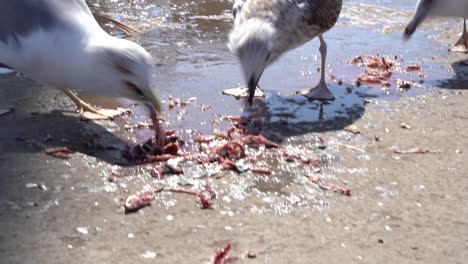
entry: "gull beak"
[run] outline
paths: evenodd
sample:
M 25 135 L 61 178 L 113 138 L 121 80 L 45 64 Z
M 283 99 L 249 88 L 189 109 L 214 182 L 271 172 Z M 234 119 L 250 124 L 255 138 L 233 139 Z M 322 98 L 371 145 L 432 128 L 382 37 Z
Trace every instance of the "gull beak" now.
M 164 128 L 159 121 L 163 119 L 161 109 L 161 103 L 158 96 L 150 90 L 149 92 L 145 93 L 146 97 L 148 101 L 146 104 L 148 107 L 150 112 L 150 116 L 152 121 L 155 133 L 155 146 L 156 146 L 160 147 L 165 146 L 166 141 L 165 132 Z
M 145 93 L 145 96 L 152 107 L 154 107 L 154 108 L 158 114 L 161 114 L 161 108 L 162 110 L 161 103 L 161 102 L 158 96 L 153 91 L 149 90 L 149 91 Z
M 255 78 L 255 77 L 256 76 L 252 75 L 248 82 L 248 92 L 249 94 L 248 99 L 248 103 L 251 107 L 252 106 L 256 90 L 257 85 L 258 85 L 259 78 Z
M 403 36 L 403 40 L 408 40 L 414 33 L 418 27 L 426 18 L 429 14 L 431 7 L 431 3 L 433 2 L 427 1 L 423 1 L 417 8 L 417 10 L 413 18 L 410 22 L 405 29 Z

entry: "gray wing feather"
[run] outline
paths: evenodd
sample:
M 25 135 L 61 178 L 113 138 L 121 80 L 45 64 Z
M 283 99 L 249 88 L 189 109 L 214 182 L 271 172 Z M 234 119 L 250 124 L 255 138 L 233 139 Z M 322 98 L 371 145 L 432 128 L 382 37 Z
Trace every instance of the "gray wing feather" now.
M 84 12 L 92 16 L 91 12 L 86 4 L 84 0 L 0 0 L 0 41 L 6 42 L 11 38 L 18 41 L 18 36 L 26 35 L 40 28 L 45 30 L 59 26 L 61 22 L 68 14 L 76 12 Z

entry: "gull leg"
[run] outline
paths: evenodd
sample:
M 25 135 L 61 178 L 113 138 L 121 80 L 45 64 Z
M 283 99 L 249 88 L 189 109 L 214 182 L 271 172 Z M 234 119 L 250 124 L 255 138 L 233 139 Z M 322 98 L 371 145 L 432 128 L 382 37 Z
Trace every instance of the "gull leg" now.
M 98 109 L 85 102 L 82 100 L 75 94 L 71 91 L 67 89 L 63 89 L 64 93 L 74 102 L 80 111 L 80 115 L 86 118 L 94 120 L 104 120 L 111 119 L 117 116 L 121 115 L 126 112 L 124 110 L 104 109 Z
M 327 44 L 323 38 L 322 34 L 319 35 L 320 45 L 319 49 L 321 54 L 321 78 L 319 84 L 315 87 L 310 89 L 306 89 L 298 91 L 297 93 L 302 95 L 306 97 L 310 100 L 334 100 L 335 98 L 332 92 L 328 88 L 325 82 L 325 70 L 326 64 L 327 48 Z
M 468 51 L 468 35 L 466 27 L 466 19 L 464 19 L 464 23 L 462 35 L 461 37 L 450 50 L 450 51 L 455 52 L 462 52 L 467 53 Z

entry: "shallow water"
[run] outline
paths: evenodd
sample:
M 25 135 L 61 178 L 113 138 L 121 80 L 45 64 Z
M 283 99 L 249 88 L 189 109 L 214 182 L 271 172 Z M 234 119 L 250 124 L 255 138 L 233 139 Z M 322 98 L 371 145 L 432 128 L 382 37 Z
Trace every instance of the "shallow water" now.
M 295 95 L 296 90 L 315 86 L 319 79 L 320 55 L 318 51 L 318 40 L 314 40 L 301 47 L 286 54 L 276 63 L 267 69 L 261 80 L 260 85 L 265 91 L 267 96 L 265 102 L 271 116 L 285 116 L 289 114 L 288 122 L 293 123 L 315 122 L 319 120 L 333 120 L 351 111 L 355 112 L 364 109 L 364 97 L 376 97 L 393 100 L 404 96 L 425 93 L 439 80 L 446 79 L 453 75 L 450 64 L 438 62 L 435 58 L 447 56 L 447 46 L 438 44 L 428 39 L 427 32 L 416 34 L 410 42 L 404 42 L 401 37 L 404 26 L 411 19 L 414 1 L 346 1 L 339 21 L 336 26 L 325 35 L 328 45 L 327 70 L 327 82 L 338 100 L 324 106 L 317 102 L 308 103 L 305 98 Z M 227 37 L 232 24 L 230 11 L 231 1 L 131 1 L 130 2 L 89 1 L 94 9 L 112 14 L 145 32 L 142 36 L 135 39 L 149 50 L 158 63 L 156 76 L 162 98 L 166 100 L 170 96 L 181 98 L 197 97 L 200 104 L 210 105 L 211 109 L 207 111 L 198 111 L 190 107 L 183 116 L 167 112 L 171 125 L 181 128 L 188 127 L 199 130 L 203 133 L 209 133 L 212 129 L 206 122 L 218 114 L 240 115 L 243 111 L 243 102 L 220 94 L 223 90 L 244 84 L 237 60 L 228 50 L 226 44 Z M 414 63 L 420 64 L 426 77 L 420 78 L 418 74 L 396 73 L 391 77 L 392 88 L 385 89 L 380 85 L 365 87 L 356 87 L 355 80 L 365 69 L 349 64 L 350 60 L 359 55 L 380 55 L 398 61 L 403 69 L 409 64 Z M 415 87 L 407 91 L 400 91 L 395 83 L 396 79 L 412 81 L 424 81 L 424 88 Z M 452 24 L 458 25 L 454 19 L 436 25 L 442 28 Z M 344 85 L 337 85 L 335 80 L 342 80 Z M 438 32 L 437 28 L 429 33 Z

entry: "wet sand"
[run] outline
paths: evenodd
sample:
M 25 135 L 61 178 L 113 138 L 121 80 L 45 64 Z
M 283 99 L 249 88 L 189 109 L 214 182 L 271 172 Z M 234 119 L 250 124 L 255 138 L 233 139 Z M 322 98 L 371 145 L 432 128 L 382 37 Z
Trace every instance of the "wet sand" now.
M 403 63 L 419 62 L 426 72 L 425 87 L 403 93 L 393 90 L 389 95 L 376 88 L 356 87 L 351 83 L 361 71 L 345 65 L 354 55 L 382 53 L 389 55 L 402 47 L 390 51 L 383 47 L 384 39 L 360 48 L 359 42 L 348 45 L 352 52 L 332 58 L 330 72 L 345 80 L 346 85 L 331 85 L 337 96 L 336 102 L 325 106 L 290 95 L 294 90 L 317 80 L 319 75 L 312 71 L 297 79 L 299 70 L 315 59 L 301 60 L 298 54 L 317 48 L 309 46 L 286 57 L 264 77 L 268 95 L 264 102 L 270 114 L 264 120 L 263 134 L 280 142 L 283 149 L 266 151 L 260 164 L 275 171 L 270 177 L 248 173 L 221 172 L 219 177 L 198 179 L 207 169 L 194 164 L 184 164 L 185 174 L 160 180 L 152 179 L 149 172 L 154 165 L 131 166 L 122 158 L 119 150 L 129 141 L 145 140 L 123 128 L 126 124 L 144 120 L 144 116 L 134 119 L 121 118 L 115 121 L 85 122 L 80 120 L 73 105 L 60 92 L 12 75 L 0 75 L 0 108 L 13 107 L 13 112 L 0 116 L 0 257 L 2 263 L 212 263 L 216 250 L 230 243 L 233 247 L 229 255 L 244 256 L 247 251 L 258 252 L 255 259 L 241 259 L 237 263 L 464 263 L 468 257 L 468 179 L 466 174 L 468 149 L 468 97 L 466 55 L 446 53 L 459 28 L 453 27 L 432 42 L 427 39 L 425 30 L 413 43 L 425 43 L 435 55 L 406 46 Z M 197 58 L 196 54 L 189 58 L 162 58 L 161 71 L 173 73 L 178 81 L 161 78 L 163 98 L 167 100 L 169 94 L 179 98 L 198 97 L 197 104 L 186 107 L 187 113 L 181 115 L 178 108 L 167 112 L 168 127 L 178 130 L 186 140 L 194 135 L 186 130 L 195 129 L 206 135 L 214 128 L 226 129 L 231 124 L 211 122 L 220 118 L 220 114 L 242 115 L 242 103 L 221 95 L 221 90 L 237 84 L 239 76 L 225 73 L 237 67 L 229 56 L 223 64 L 208 54 Z M 207 183 L 214 188 L 219 197 L 213 209 L 202 210 L 192 195 L 160 193 L 151 205 L 133 214 L 124 214 L 121 201 L 147 184 L 192 185 L 195 189 Z M 320 174 L 313 172 L 313 168 L 297 163 L 276 162 L 272 157 L 284 149 L 299 150 L 323 161 Z M 30 138 L 52 146 L 67 146 L 74 152 L 68 161 L 48 156 L 28 142 Z M 305 178 L 305 174 L 319 175 L 325 183 L 351 188 L 352 196 L 346 196 L 322 190 Z M 426 148 L 433 152 L 425 154 L 394 154 L 394 149 L 408 150 L 414 148 Z M 82 136 L 98 134 L 100 144 L 111 148 L 88 146 Z M 290 61 L 299 61 L 288 69 L 294 75 L 271 77 Z M 399 35 L 382 29 L 374 35 L 397 41 Z M 214 89 L 219 96 L 215 97 L 205 89 L 186 89 L 194 83 Z M 354 134 L 342 129 L 354 123 L 360 134 Z M 112 172 L 119 176 L 117 183 L 109 183 L 107 179 Z M 219 75 L 210 79 L 199 71 L 211 73 L 220 70 Z M 203 103 L 212 106 L 209 111 L 201 111 Z M 352 87 L 352 94 L 345 93 L 345 86 Z M 351 33 L 344 25 L 339 33 Z
M 119 171 L 118 167 L 94 158 L 103 155 L 112 160 L 110 153 L 77 153 L 69 160 L 55 159 L 45 155 L 29 144 L 14 140 L 19 135 L 28 138 L 43 138 L 49 134 L 55 138 L 66 137 L 69 141 L 58 145 L 74 146 L 79 130 L 86 126 L 74 115 L 67 117 L 48 113 L 43 104 L 50 105 L 49 97 L 57 92 L 46 91 L 47 97 L 26 100 L 20 97 L 21 105 L 16 105 L 14 113 L 2 116 L 1 156 L 1 253 L 4 263 L 79 263 L 92 261 L 96 263 L 126 262 L 139 263 L 154 261 L 161 263 L 206 263 L 214 255 L 214 251 L 229 242 L 233 245 L 232 253 L 236 255 L 249 251 L 266 250 L 255 259 L 248 259 L 243 263 L 309 263 L 312 259 L 318 263 L 362 263 L 392 262 L 405 263 L 464 263 L 468 251 L 467 168 L 468 138 L 465 133 L 468 129 L 468 93 L 464 91 L 446 91 L 390 102 L 376 100 L 367 106 L 365 115 L 355 123 L 362 133 L 356 135 L 341 131 L 308 134 L 289 138 L 286 146 L 314 142 L 317 135 L 327 138 L 346 138 L 346 143 L 363 148 L 365 152 L 344 149 L 339 151 L 339 162 L 322 170 L 321 176 L 332 182 L 337 182 L 352 189 L 352 197 L 326 193 L 297 175 L 290 175 L 295 181 L 294 186 L 282 187 L 276 192 L 288 196 L 309 192 L 315 199 L 300 199 L 307 205 L 298 205 L 291 199 L 288 212 L 273 209 L 262 196 L 230 201 L 221 198 L 213 210 L 200 210 L 192 196 L 178 195 L 157 199 L 152 206 L 126 216 L 119 206 L 126 190 L 135 191 L 141 183 L 138 177 L 129 177 L 116 186 L 105 181 L 109 171 Z M 430 149 L 436 153 L 398 155 L 393 153 L 392 148 L 409 149 L 417 147 Z M 146 259 L 142 256 L 147 251 L 158 253 L 154 260 Z M 213 182 L 232 182 L 233 173 L 227 173 L 226 177 Z M 28 183 L 44 184 L 47 189 L 27 188 Z M 46 111 L 36 116 L 31 116 L 28 111 Z M 400 127 L 402 121 L 412 127 L 406 130 Z M 84 235 L 76 230 L 84 226 L 88 233 Z M 174 198 L 178 202 L 173 206 L 167 206 Z M 61 105 L 61 99 L 52 103 L 57 107 Z M 87 147 L 75 146 L 78 151 Z M 374 136 L 381 138 L 380 142 L 375 141 Z M 277 177 L 283 177 L 279 168 Z

